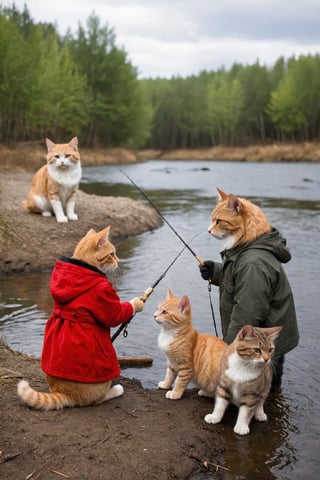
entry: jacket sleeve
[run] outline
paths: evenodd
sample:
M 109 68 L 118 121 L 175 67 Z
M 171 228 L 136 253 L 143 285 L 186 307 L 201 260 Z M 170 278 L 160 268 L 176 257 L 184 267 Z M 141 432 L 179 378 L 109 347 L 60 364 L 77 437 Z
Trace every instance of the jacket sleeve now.
M 115 327 L 130 320 L 133 315 L 133 307 L 130 302 L 121 302 L 117 293 L 110 283 L 104 282 L 95 289 L 94 310 L 94 314 L 98 321 L 109 327 Z
M 276 280 L 276 272 L 269 268 L 265 264 L 258 262 L 253 263 L 247 263 L 243 264 L 236 269 L 234 280 L 234 303 L 231 314 L 231 320 L 228 329 L 227 334 L 224 339 L 228 343 L 232 342 L 240 329 L 247 324 L 258 327 L 262 325 L 268 314 L 272 298 L 274 285 Z
M 220 282 L 220 277 L 222 269 L 222 263 L 220 262 L 214 262 L 214 270 L 212 282 L 215 286 L 219 286 Z

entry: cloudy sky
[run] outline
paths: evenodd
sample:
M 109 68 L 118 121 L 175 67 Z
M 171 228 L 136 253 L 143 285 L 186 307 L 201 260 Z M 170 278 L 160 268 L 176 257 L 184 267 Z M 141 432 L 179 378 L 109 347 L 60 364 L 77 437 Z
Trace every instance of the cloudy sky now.
M 197 75 L 202 70 L 216 70 L 222 66 L 228 69 L 236 62 L 246 65 L 257 62 L 270 66 L 281 56 L 287 57 L 295 55 L 320 53 L 320 0 L 269 0 L 264 2 L 257 0 L 71 0 L 13 0 L 20 11 L 26 3 L 33 21 L 55 22 L 62 35 L 70 27 L 72 32 L 76 32 L 79 22 L 84 27 L 89 16 L 94 13 L 101 19 L 101 26 L 107 25 L 114 30 L 117 45 L 125 49 L 131 62 L 138 69 L 139 78 Z M 1 6 L 13 5 L 11 0 L 0 1 Z

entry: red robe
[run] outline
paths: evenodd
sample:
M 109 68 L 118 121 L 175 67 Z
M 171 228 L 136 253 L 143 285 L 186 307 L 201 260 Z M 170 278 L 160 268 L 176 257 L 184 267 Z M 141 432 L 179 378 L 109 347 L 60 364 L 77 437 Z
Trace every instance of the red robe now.
M 98 270 L 83 262 L 73 259 L 63 258 L 57 261 L 50 282 L 50 289 L 54 302 L 54 309 L 46 324 L 42 356 L 42 368 L 45 373 L 56 377 L 83 382 L 104 382 L 120 376 L 120 369 L 115 350 L 110 337 L 110 327 L 115 327 L 130 320 L 133 314 L 133 308 L 130 302 L 120 302 L 120 298 L 106 276 Z

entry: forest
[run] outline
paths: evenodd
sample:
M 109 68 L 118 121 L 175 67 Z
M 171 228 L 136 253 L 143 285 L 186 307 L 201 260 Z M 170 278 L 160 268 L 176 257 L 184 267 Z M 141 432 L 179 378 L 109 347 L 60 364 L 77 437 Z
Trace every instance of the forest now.
M 0 143 L 10 145 L 20 142 L 40 141 L 47 136 L 59 142 L 75 135 L 79 136 L 82 145 L 90 148 L 120 146 L 133 149 L 150 148 L 165 150 L 181 148 L 205 148 L 218 145 L 236 146 L 288 142 L 319 141 L 320 117 L 320 54 L 287 58 L 281 57 L 269 68 L 258 61 L 251 65 L 234 64 L 229 70 L 203 71 L 196 75 L 185 77 L 139 79 L 137 66 L 132 65 L 124 48 L 117 45 L 115 32 L 96 15 L 92 13 L 83 27 L 80 23 L 76 34 L 59 35 L 56 24 L 33 22 L 27 7 L 20 11 L 12 3 L 11 7 L 0 7 Z

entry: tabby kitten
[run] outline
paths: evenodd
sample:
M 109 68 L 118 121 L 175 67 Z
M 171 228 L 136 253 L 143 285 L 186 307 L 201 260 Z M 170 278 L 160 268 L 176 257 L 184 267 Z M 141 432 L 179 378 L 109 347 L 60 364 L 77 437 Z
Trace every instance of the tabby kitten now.
M 37 392 L 24 379 L 18 383 L 18 394 L 27 405 L 37 409 L 52 410 L 76 406 L 96 405 L 123 394 L 123 387 L 119 385 L 112 386 L 112 380 L 120 375 L 119 363 L 110 336 L 110 327 L 115 327 L 130 320 L 134 313 L 143 309 L 143 301 L 135 297 L 129 302 L 121 302 L 116 292 L 104 273 L 114 270 L 119 262 L 115 248 L 108 238 L 110 226 L 97 233 L 92 228 L 76 247 L 72 258 L 63 257 L 57 262 L 50 281 L 50 287 L 54 302 L 54 309 L 46 325 L 42 355 L 42 368 L 51 393 Z
M 75 204 L 76 194 L 81 178 L 81 168 L 80 157 L 78 149 L 78 140 L 75 136 L 68 144 L 56 144 L 47 138 L 46 143 L 48 151 L 47 156 L 47 164 L 42 167 L 35 173 L 27 199 L 23 201 L 23 206 L 28 212 L 39 213 L 46 217 L 55 215 L 57 222 L 68 222 L 68 220 L 77 220 L 78 216 L 75 212 Z
M 235 339 L 226 349 L 222 358 L 219 378 L 215 396 L 215 405 L 212 414 L 205 415 L 205 422 L 215 424 L 220 422 L 230 402 L 237 406 L 239 410 L 234 432 L 240 435 L 245 435 L 249 433 L 249 424 L 253 416 L 259 421 L 267 421 L 267 416 L 264 411 L 264 403 L 269 393 L 271 387 L 272 373 L 271 359 L 274 351 L 274 341 L 283 327 L 258 328 L 247 324 L 240 331 Z
M 161 327 L 158 342 L 159 347 L 165 354 L 167 358 L 167 369 L 165 379 L 157 384 L 160 389 L 169 389 L 175 380 L 174 387 L 166 393 L 166 398 L 174 400 L 181 398 L 188 384 L 193 380 L 200 389 L 198 393 L 201 396 L 207 396 L 212 397 L 214 394 L 222 355 L 227 345 L 224 341 L 213 335 L 199 333 L 192 327 L 192 313 L 190 303 L 188 297 L 184 295 L 179 299 L 168 288 L 166 298 L 158 307 L 154 315 L 154 319 Z
M 246 199 L 239 198 L 232 194 L 227 194 L 218 188 L 217 189 L 219 196 L 219 201 L 212 213 L 211 218 L 211 223 L 207 231 L 216 238 L 222 241 L 224 251 L 235 247 L 239 245 L 243 245 L 253 241 L 263 234 L 271 232 L 271 227 L 264 212 L 256 205 Z

